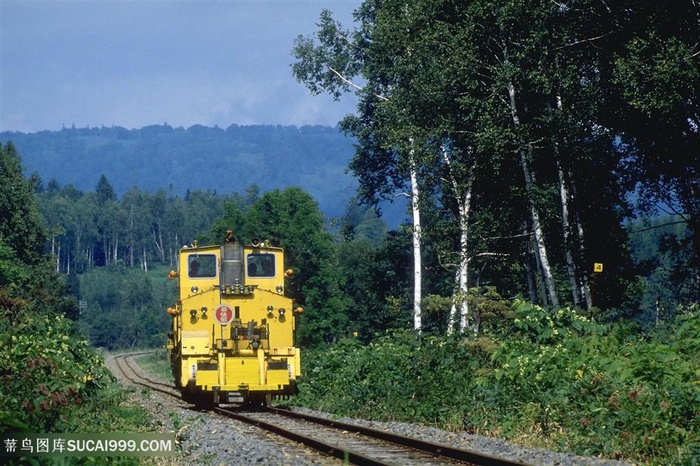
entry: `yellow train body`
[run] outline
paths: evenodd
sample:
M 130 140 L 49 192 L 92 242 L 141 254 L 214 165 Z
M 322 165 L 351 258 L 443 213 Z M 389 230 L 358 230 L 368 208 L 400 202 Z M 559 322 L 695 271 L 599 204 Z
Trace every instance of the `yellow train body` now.
M 167 340 L 176 386 L 180 389 L 185 400 L 197 404 L 241 403 L 266 404 L 271 397 L 296 394 L 296 380 L 301 376 L 300 351 L 294 345 L 295 320 L 292 300 L 285 296 L 285 277 L 292 271 L 284 271 L 284 250 L 257 241 L 245 246 L 238 241 L 228 240 L 221 245 L 184 247 L 179 252 L 178 272 L 171 272 L 171 277 L 178 280 L 179 299 L 175 307 L 167 310 L 173 316 L 172 329 Z

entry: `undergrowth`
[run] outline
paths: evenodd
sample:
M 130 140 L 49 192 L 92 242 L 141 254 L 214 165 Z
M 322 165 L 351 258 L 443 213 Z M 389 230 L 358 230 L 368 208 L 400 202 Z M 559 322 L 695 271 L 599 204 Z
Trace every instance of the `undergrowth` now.
M 366 346 L 350 338 L 323 350 L 303 351 L 303 377 L 295 404 L 339 414 L 377 420 L 413 422 L 448 429 L 504 438 L 532 446 L 544 447 L 586 455 L 630 460 L 638 464 L 697 464 L 700 457 L 700 311 L 688 312 L 678 319 L 663 339 L 639 335 L 624 325 L 603 326 L 594 323 L 570 309 L 546 310 L 524 302 L 515 302 L 513 306 L 514 316 L 492 333 L 475 338 L 432 336 L 417 337 L 413 332 L 399 331 L 387 334 Z
M 153 425 L 147 412 L 131 400 L 108 371 L 101 356 L 75 330 L 73 322 L 54 312 L 33 309 L 30 305 L 0 323 L 0 424 L 0 432 L 26 433 L 124 433 L 157 432 L 159 426 Z M 101 457 L 98 461 L 113 464 L 142 464 L 145 458 Z M 96 458 L 63 457 L 63 464 L 95 463 Z M 29 458 L 18 461 L 35 464 L 52 463 L 56 458 Z

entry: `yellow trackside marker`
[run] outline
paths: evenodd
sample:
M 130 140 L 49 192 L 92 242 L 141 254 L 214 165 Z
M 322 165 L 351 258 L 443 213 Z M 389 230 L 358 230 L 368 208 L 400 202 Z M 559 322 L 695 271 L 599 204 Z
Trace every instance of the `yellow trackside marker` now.
M 603 263 L 594 263 L 593 273 L 594 272 L 599 273 L 603 271 Z

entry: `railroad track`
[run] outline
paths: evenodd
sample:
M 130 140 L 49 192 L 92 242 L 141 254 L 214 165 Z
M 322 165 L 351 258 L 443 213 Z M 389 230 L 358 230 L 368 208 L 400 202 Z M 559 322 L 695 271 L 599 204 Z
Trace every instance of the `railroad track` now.
M 482 454 L 475 451 L 454 448 L 394 434 L 361 426 L 295 412 L 284 409 L 269 407 L 259 411 L 245 411 L 238 407 L 217 407 L 212 411 L 222 416 L 244 422 L 302 444 L 323 454 L 340 459 L 346 464 L 377 465 L 446 465 L 521 466 L 529 464 Z M 180 394 L 173 385 L 163 383 L 143 375 L 135 369 L 133 359 L 148 352 L 118 354 L 114 360 L 119 371 L 132 383 L 146 387 L 163 394 L 181 399 Z
M 119 371 L 132 383 L 146 387 L 158 392 L 180 399 L 180 394 L 174 385 L 155 380 L 143 375 L 134 368 L 132 361 L 135 357 L 151 353 L 148 351 L 133 353 L 127 353 L 114 356 L 114 360 Z
M 269 408 L 259 412 L 243 412 L 234 408 L 220 408 L 214 408 L 215 412 L 230 418 L 249 423 L 283 436 L 351 464 L 372 465 L 450 465 L 511 466 L 528 464 L 485 455 L 475 451 L 457 449 L 360 426 L 276 408 Z

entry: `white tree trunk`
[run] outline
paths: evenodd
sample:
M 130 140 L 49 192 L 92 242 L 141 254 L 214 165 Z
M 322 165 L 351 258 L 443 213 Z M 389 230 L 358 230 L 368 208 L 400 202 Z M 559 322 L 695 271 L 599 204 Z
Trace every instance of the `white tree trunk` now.
M 548 294 L 550 304 L 553 306 L 559 306 L 559 302 L 552 271 L 549 261 L 538 211 L 534 203 L 532 196 L 528 194 L 528 199 L 533 229 L 535 245 L 535 249 L 539 262 L 543 276 L 544 284 Z M 521 152 L 521 161 L 526 182 L 526 191 L 529 192 L 535 186 L 530 168 L 529 154 L 523 149 Z
M 587 310 L 591 310 L 593 306 L 592 303 L 592 298 L 591 287 L 588 278 L 588 270 L 583 273 L 581 286 L 582 288 L 582 293 L 585 299 L 586 305 Z M 584 254 L 583 237 L 583 230 L 581 222 L 577 222 L 579 236 L 581 256 L 582 258 L 586 256 Z
M 165 263 L 164 259 L 165 255 L 164 245 L 163 244 L 161 228 L 160 221 L 154 223 L 151 229 L 154 243 L 161 259 L 161 263 Z
M 580 306 L 581 302 L 581 296 L 579 292 L 579 288 L 576 271 L 576 267 L 572 250 L 572 244 L 570 219 L 569 204 L 569 195 L 563 170 L 559 158 L 558 149 L 555 143 L 555 154 L 558 177 L 560 199 L 562 211 L 561 217 L 563 238 L 565 254 L 565 258 L 567 266 L 567 273 L 571 289 L 573 301 L 575 306 Z
M 458 277 L 459 277 L 458 284 L 459 285 L 458 294 L 460 298 L 460 330 L 463 334 L 468 328 L 468 320 L 469 310 L 467 297 L 468 291 L 468 264 L 469 260 L 468 253 L 468 220 L 471 197 L 471 186 L 467 191 L 459 205 L 460 243 Z
M 413 223 L 413 232 L 412 239 L 413 243 L 414 265 L 414 300 L 413 304 L 414 324 L 414 329 L 420 332 L 422 329 L 421 310 L 422 290 L 422 271 L 421 248 L 421 229 L 419 199 L 419 191 L 416 166 L 413 149 L 411 150 L 410 171 L 411 193 L 411 203 Z
M 591 286 L 589 282 L 589 271 L 584 269 L 581 273 L 580 287 L 581 287 L 580 293 L 585 301 L 586 308 L 590 311 L 593 307 L 592 302 L 592 297 Z M 586 257 L 585 253 L 583 225 L 578 214 L 575 217 L 579 249 L 579 257 L 581 261 Z
M 576 240 L 579 246 L 580 259 L 584 257 L 583 236 L 584 234 L 582 224 L 577 214 L 572 218 L 569 207 L 569 202 L 570 194 L 575 195 L 575 189 L 571 194 L 567 186 L 566 178 L 560 160 L 559 145 L 555 143 L 553 148 L 556 161 L 558 177 L 560 189 L 560 197 L 562 209 L 562 225 L 568 276 L 571 288 L 574 305 L 581 306 L 583 300 L 587 308 L 590 309 L 591 305 L 590 289 L 588 284 L 587 273 L 583 272 L 580 279 L 573 252 L 574 248 L 574 244 L 571 233 L 573 229 L 571 224 L 573 219 L 576 230 Z M 561 113 L 563 109 L 563 105 L 561 96 L 557 96 L 557 110 Z
M 415 152 L 413 148 L 413 139 L 410 138 L 411 147 L 409 155 L 411 192 L 411 203 L 413 226 L 413 231 L 412 238 L 414 258 L 414 298 L 413 303 L 414 325 L 414 329 L 420 332 L 422 328 L 421 312 L 422 290 L 422 272 L 421 249 L 421 229 L 419 199 L 419 192 L 418 179 L 415 158 Z M 362 91 L 364 88 L 354 83 L 338 71 L 329 65 L 326 65 L 330 71 L 357 91 Z M 390 100 L 386 96 L 379 94 L 374 94 L 378 99 L 386 102 Z
M 561 203 L 562 201 L 562 225 L 564 237 L 567 268 L 573 298 L 575 306 L 580 306 L 584 305 L 589 311 L 592 307 L 590 286 L 588 280 L 588 275 L 586 271 L 578 273 L 573 253 L 574 247 L 571 239 L 572 221 L 568 203 L 569 196 L 562 168 L 557 159 L 557 168 L 559 176 Z M 573 221 L 576 231 L 576 239 L 578 246 L 580 259 L 585 257 L 584 238 L 583 226 L 577 215 L 574 215 Z
M 525 147 L 520 149 L 520 159 L 525 181 L 525 185 L 527 194 L 534 237 L 535 247 L 535 251 L 543 277 L 544 283 L 551 305 L 558 306 L 559 302 L 551 269 L 548 259 L 544 237 L 538 212 L 531 194 L 534 185 L 534 181 L 530 166 L 530 162 L 532 147 L 531 143 L 526 151 Z M 517 129 L 520 125 L 519 118 L 517 112 L 515 88 L 512 82 L 508 82 L 508 90 L 511 114 L 513 123 Z M 541 298 L 546 299 L 546 295 Z
M 525 254 L 523 262 L 525 267 L 528 285 L 528 294 L 530 302 L 536 302 L 538 297 L 537 284 L 537 271 L 533 269 L 532 259 L 534 255 L 533 248 L 533 242 L 528 227 L 527 220 L 522 220 L 522 234 L 525 239 L 524 246 L 525 244 Z
M 457 304 L 456 295 L 453 298 L 450 310 L 447 331 L 447 335 L 453 335 L 456 330 L 456 325 L 459 319 L 458 318 L 460 311 Z M 454 286 L 455 290 L 459 289 L 459 269 L 455 274 L 455 284 Z
M 458 205 L 458 220 L 460 235 L 457 270 L 455 276 L 455 294 L 450 314 L 450 324 L 448 328 L 448 334 L 454 333 L 454 325 L 459 315 L 459 332 L 465 332 L 469 326 L 468 322 L 469 310 L 467 298 L 468 290 L 468 274 L 469 256 L 468 252 L 469 220 L 475 164 L 473 159 L 466 179 L 460 184 L 454 174 L 449 152 L 443 146 L 442 151 L 443 160 L 447 168 L 448 181 Z

